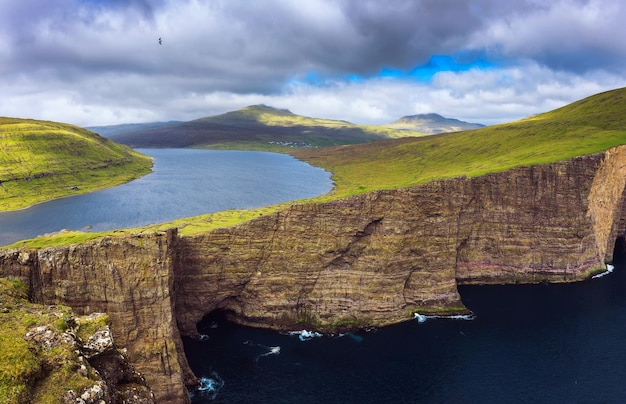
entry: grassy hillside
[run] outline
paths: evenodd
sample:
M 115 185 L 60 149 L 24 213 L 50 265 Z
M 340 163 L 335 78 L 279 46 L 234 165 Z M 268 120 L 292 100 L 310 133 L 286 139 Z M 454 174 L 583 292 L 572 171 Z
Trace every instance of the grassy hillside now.
M 575 156 L 595 153 L 626 142 L 626 87 L 592 96 L 559 109 L 516 122 L 492 126 L 476 130 L 417 138 L 411 138 L 360 145 L 315 149 L 293 150 L 292 155 L 333 172 L 336 188 L 332 194 L 333 198 L 380 189 L 408 186 L 439 178 L 448 178 L 462 175 L 477 176 L 490 172 L 502 171 L 518 166 L 553 162 Z
M 63 196 L 86 192 L 126 182 L 150 172 L 152 164 L 151 159 L 133 151 L 128 147 L 117 144 L 86 130 L 70 125 L 52 122 L 0 117 L 0 210 L 9 210 L 23 208 L 35 203 Z
M 219 115 L 159 128 L 134 132 L 116 136 L 115 141 L 135 147 L 205 147 L 215 149 L 243 149 L 284 151 L 292 147 L 321 147 L 348 144 L 355 144 L 408 136 L 419 136 L 419 134 L 376 126 L 356 125 L 345 121 L 311 118 L 297 115 L 288 111 L 261 105 L 256 105 Z
M 501 171 L 519 166 L 549 163 L 580 155 L 592 154 L 626 143 L 626 87 L 593 96 L 556 110 L 516 122 L 487 127 L 483 129 L 424 137 L 389 140 L 373 143 L 314 149 L 292 149 L 290 154 L 331 171 L 336 185 L 331 194 L 312 199 L 308 203 L 313 203 L 381 189 L 409 186 L 435 179 L 462 176 L 478 176 L 486 173 Z M 173 227 L 178 227 L 181 234 L 194 234 L 217 228 L 231 226 L 279 210 L 288 203 L 254 210 L 236 210 L 204 215 L 139 229 L 131 229 L 114 232 L 120 234 Z M 37 239 L 16 243 L 15 246 L 26 245 L 41 247 L 48 245 L 78 243 L 101 235 L 91 233 L 71 232 L 44 239 Z

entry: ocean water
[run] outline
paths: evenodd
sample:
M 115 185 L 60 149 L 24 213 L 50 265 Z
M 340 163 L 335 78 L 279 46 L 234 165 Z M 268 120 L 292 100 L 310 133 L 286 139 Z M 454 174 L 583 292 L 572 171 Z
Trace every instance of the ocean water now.
M 330 174 L 287 155 L 272 153 L 237 151 L 222 151 L 183 149 L 142 149 L 138 151 L 154 157 L 154 172 L 129 183 L 95 192 L 55 200 L 33 206 L 27 209 L 0 213 L 0 245 L 6 245 L 16 241 L 63 229 L 100 231 L 165 222 L 179 218 L 232 209 L 254 208 L 323 194 L 333 189 Z
M 184 339 L 185 349 L 192 369 L 203 381 L 203 388 L 192 393 L 193 403 L 620 403 L 626 402 L 626 268 L 620 257 L 612 273 L 589 281 L 571 284 L 467 286 L 459 288 L 463 301 L 474 314 L 473 319 L 427 319 L 422 322 L 417 320 L 379 329 L 332 337 L 293 335 L 235 325 L 226 321 L 217 312 L 208 316 L 199 325 L 204 341 Z

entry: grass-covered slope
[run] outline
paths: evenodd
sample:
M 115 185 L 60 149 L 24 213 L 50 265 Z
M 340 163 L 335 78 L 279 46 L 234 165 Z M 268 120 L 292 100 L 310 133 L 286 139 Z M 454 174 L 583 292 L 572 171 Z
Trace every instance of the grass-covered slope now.
M 322 147 L 336 145 L 365 143 L 385 139 L 420 135 L 415 133 L 374 126 L 357 125 L 344 121 L 304 117 L 287 111 L 262 105 L 256 105 L 223 114 L 168 126 L 119 135 L 115 137 L 115 141 L 135 147 L 206 147 L 216 149 L 246 149 L 284 151 L 287 147 Z
M 446 178 L 464 175 L 476 176 L 491 172 L 501 171 L 515 167 L 553 162 L 576 156 L 590 154 L 626 143 L 626 87 L 589 97 L 556 110 L 518 121 L 470 131 L 357 145 L 317 149 L 293 150 L 292 155 L 333 172 L 336 187 L 332 197 L 338 197 L 380 189 L 408 186 L 440 178 Z
M 71 125 L 52 122 L 0 117 L 0 211 L 23 208 L 35 203 L 59 197 L 86 192 L 123 183 L 150 172 L 152 164 L 151 159 L 135 152 L 126 146 L 117 144 L 89 131 Z
M 331 194 L 312 199 L 311 203 L 377 190 L 408 186 L 436 179 L 460 176 L 477 176 L 525 165 L 533 165 L 554 162 L 576 156 L 596 153 L 626 143 L 626 87 L 596 95 L 550 112 L 515 122 L 469 131 L 423 137 L 381 141 L 373 143 L 314 149 L 293 149 L 289 152 L 295 156 L 332 172 L 336 187 Z M 129 229 L 118 233 L 133 232 L 178 227 L 180 234 L 188 235 L 234 225 L 281 209 L 284 204 L 253 210 L 234 210 L 181 219 L 173 222 L 139 229 Z M 15 246 L 28 245 L 37 248 L 52 245 L 78 243 L 104 234 L 72 232 L 65 234 L 15 243 Z

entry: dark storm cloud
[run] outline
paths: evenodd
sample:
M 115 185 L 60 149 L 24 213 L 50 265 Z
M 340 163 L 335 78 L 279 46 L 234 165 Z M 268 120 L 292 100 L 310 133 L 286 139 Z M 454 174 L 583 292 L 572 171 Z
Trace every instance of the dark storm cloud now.
M 624 15 L 624 6 L 614 0 L 591 3 L 574 1 L 545 4 L 532 1 L 507 2 L 483 0 L 466 1 L 448 0 L 356 0 L 299 2 L 279 1 L 240 2 L 236 1 L 175 2 L 148 0 L 79 1 L 35 2 L 31 0 L 3 9 L 4 34 L 8 36 L 13 68 L 73 68 L 75 72 L 96 70 L 221 76 L 219 81 L 206 80 L 218 90 L 276 92 L 286 79 L 311 72 L 330 76 L 349 74 L 372 76 L 384 68 L 407 70 L 426 63 L 433 54 L 479 55 L 489 58 L 527 58 L 557 69 L 583 71 L 608 65 L 617 66 L 624 62 L 624 46 L 615 31 L 623 31 L 617 15 Z M 167 50 L 155 56 L 153 46 L 158 36 L 163 36 Z M 577 9 L 586 8 L 597 16 L 578 16 Z M 602 13 L 601 7 L 617 9 L 610 14 Z M 596 32 L 611 31 L 602 36 Z
M 625 75 L 626 47 L 625 3 L 619 0 L 502 1 L 498 0 L 241 0 L 8 0 L 0 2 L 0 92 L 12 102 L 0 101 L 0 108 L 19 112 L 20 101 L 31 109 L 22 115 L 54 114 L 50 108 L 70 111 L 83 119 L 98 110 L 107 117 L 141 116 L 145 120 L 171 113 L 163 119 L 191 118 L 222 102 L 227 108 L 245 102 L 281 100 L 311 109 L 322 103 L 316 94 L 335 99 L 335 110 L 340 110 L 355 97 L 368 97 L 344 110 L 363 111 L 383 119 L 394 114 L 400 102 L 414 107 L 407 114 L 424 107 L 434 93 L 461 109 L 467 91 L 494 92 L 492 98 L 502 104 L 502 97 L 530 93 L 539 100 L 539 88 L 553 85 L 548 80 L 560 80 L 560 84 L 590 82 L 587 91 L 612 85 Z M 451 68 L 452 73 L 426 83 L 413 83 L 407 74 L 429 63 L 433 55 L 450 56 L 450 60 L 469 66 L 464 73 Z M 378 74 L 391 68 L 399 77 L 382 79 Z M 414 100 L 416 90 L 423 94 L 423 100 Z M 515 102 L 530 105 L 535 101 L 519 99 Z M 524 77 L 517 84 L 509 77 Z M 482 83 L 480 90 L 472 83 Z

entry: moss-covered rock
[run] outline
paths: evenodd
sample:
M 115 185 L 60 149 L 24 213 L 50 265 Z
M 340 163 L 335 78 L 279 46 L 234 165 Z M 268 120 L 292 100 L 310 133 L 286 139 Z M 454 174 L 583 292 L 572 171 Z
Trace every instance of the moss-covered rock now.
M 126 402 L 144 403 L 153 402 L 151 394 L 142 378 L 137 374 L 121 352 L 117 350 L 111 336 L 107 315 L 75 316 L 70 308 L 59 305 L 36 305 L 27 300 L 27 287 L 21 282 L 0 277 L 0 362 L 0 403 L 51 403 L 58 402 L 107 403 Z M 129 397 L 123 392 L 130 388 L 135 393 Z M 115 368 L 115 372 L 110 371 L 111 365 Z

